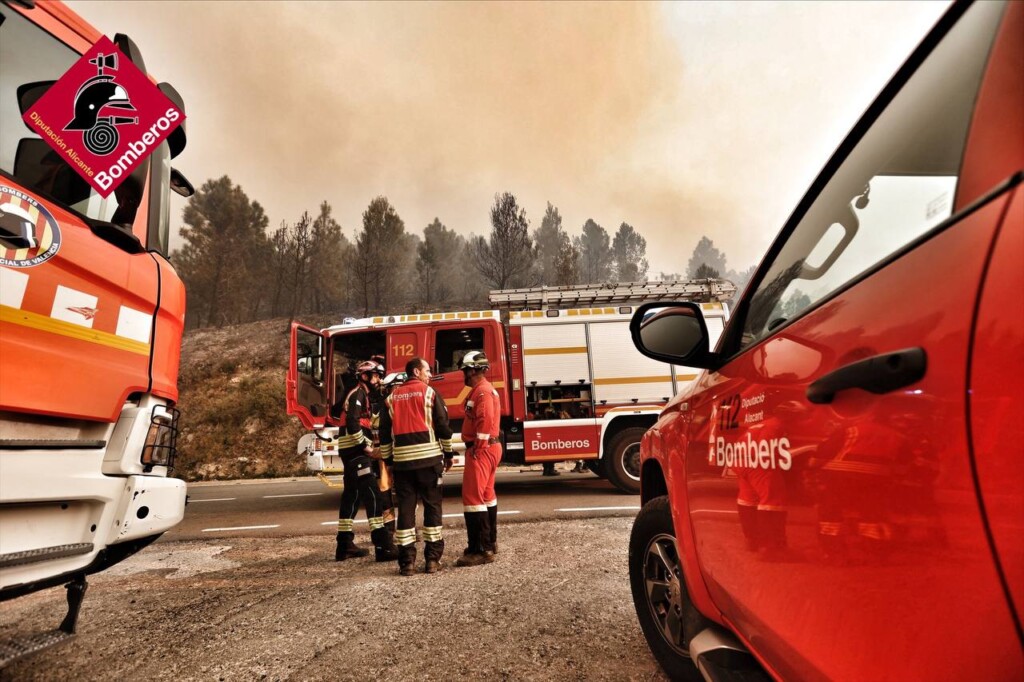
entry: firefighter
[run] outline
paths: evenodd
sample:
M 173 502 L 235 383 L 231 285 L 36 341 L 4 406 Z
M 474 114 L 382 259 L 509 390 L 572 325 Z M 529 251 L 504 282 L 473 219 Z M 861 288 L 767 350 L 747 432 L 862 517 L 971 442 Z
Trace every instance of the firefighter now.
M 344 467 L 343 480 L 344 489 L 340 501 L 335 561 L 367 556 L 369 551 L 354 544 L 353 522 L 361 499 L 365 510 L 377 561 L 393 561 L 398 557 L 392 534 L 384 524 L 383 515 L 385 504 L 373 466 L 372 424 L 373 420 L 372 399 L 383 375 L 383 369 L 378 362 L 366 361 L 359 364 L 356 369 L 358 383 L 336 407 L 344 410 L 344 427 L 338 438 L 338 450 Z
M 442 533 L 442 479 L 444 470 L 450 468 L 452 460 L 451 438 L 452 434 L 444 401 L 429 385 L 431 374 L 430 366 L 421 357 L 414 357 L 406 366 L 407 381 L 393 390 L 386 400 L 381 415 L 381 450 L 384 457 L 392 461 L 399 512 L 396 536 L 400 574 L 406 576 L 415 574 L 416 544 L 415 512 L 418 500 L 423 503 L 424 572 L 429 574 L 438 572 L 444 548 Z
M 456 566 L 474 566 L 493 562 L 497 548 L 497 500 L 495 492 L 495 474 L 502 455 L 502 447 L 498 439 L 500 412 L 498 393 L 485 376 L 489 368 L 489 360 L 482 351 L 471 351 L 464 356 L 460 364 L 466 385 L 471 389 L 464 406 L 465 412 L 461 435 L 467 449 L 462 491 L 468 545 L 462 557 L 456 562 Z
M 386 408 L 384 402 L 394 389 L 406 381 L 406 374 L 402 372 L 392 372 L 381 380 L 380 389 L 374 402 L 376 420 L 374 426 L 377 437 L 377 458 L 379 485 L 385 504 L 383 515 L 384 524 L 392 538 L 396 534 L 397 512 L 395 506 L 394 483 L 393 471 L 388 461 L 383 459 L 379 447 L 379 414 Z M 381 356 L 372 356 L 376 358 Z

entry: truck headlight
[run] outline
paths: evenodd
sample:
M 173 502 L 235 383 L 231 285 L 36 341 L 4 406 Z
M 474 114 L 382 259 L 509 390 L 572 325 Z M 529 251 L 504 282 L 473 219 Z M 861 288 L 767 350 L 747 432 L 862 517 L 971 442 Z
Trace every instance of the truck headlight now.
M 178 432 L 178 420 L 181 412 L 175 408 L 157 404 L 153 409 L 150 427 L 142 450 L 141 461 L 146 472 L 150 472 L 154 466 L 165 466 L 172 469 L 176 455 L 176 443 Z

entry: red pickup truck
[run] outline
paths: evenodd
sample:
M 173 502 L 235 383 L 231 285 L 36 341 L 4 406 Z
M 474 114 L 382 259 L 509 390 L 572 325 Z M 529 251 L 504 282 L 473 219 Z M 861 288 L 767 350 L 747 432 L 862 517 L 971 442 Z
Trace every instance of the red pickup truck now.
M 699 310 L 691 304 L 650 303 L 638 309 L 630 325 L 634 343 L 647 357 L 706 370 L 692 387 L 674 398 L 642 440 L 641 481 L 643 507 L 633 526 L 629 551 L 631 588 L 639 621 L 655 657 L 673 679 L 1003 680 L 1024 678 L 1021 620 L 1024 592 L 1024 186 L 1024 2 L 955 3 L 891 80 L 825 166 L 780 232 L 735 308 L 731 321 L 713 348 Z

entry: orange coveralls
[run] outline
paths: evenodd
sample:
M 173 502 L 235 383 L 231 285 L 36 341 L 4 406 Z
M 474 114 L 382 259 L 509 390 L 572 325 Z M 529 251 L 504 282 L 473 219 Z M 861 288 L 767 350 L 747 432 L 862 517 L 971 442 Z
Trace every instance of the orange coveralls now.
M 472 389 L 464 405 L 466 415 L 462 428 L 462 439 L 467 448 L 462 490 L 462 496 L 467 527 L 468 541 L 467 553 L 479 553 L 483 551 L 496 551 L 497 499 L 495 491 L 495 474 L 503 452 L 499 437 L 500 425 L 500 407 L 498 394 L 489 381 L 485 379 Z

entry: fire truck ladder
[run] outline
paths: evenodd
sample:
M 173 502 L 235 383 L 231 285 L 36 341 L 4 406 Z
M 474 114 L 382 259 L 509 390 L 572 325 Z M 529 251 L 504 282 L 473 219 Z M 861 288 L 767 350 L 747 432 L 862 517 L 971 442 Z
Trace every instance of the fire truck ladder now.
M 736 293 L 736 287 L 732 282 L 722 279 L 693 279 L 666 281 L 626 283 L 593 284 L 570 286 L 545 286 L 526 288 L 494 290 L 489 292 L 489 303 L 496 307 L 522 310 L 618 304 L 636 304 L 654 301 L 680 301 L 711 302 L 730 298 Z

